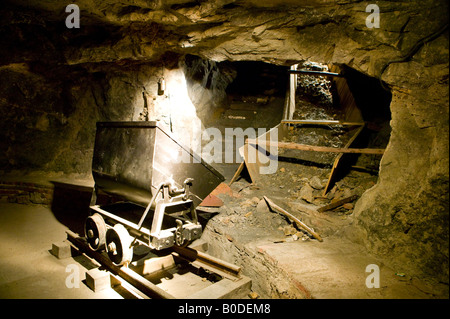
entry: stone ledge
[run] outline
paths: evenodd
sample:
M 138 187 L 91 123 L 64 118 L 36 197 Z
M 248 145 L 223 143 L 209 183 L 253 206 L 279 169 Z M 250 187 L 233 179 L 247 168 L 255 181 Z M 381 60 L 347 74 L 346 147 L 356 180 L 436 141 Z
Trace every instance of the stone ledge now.
M 0 202 L 16 203 L 23 204 L 35 204 L 50 205 L 52 201 L 53 197 L 53 187 L 49 186 L 32 183 L 24 182 L 9 182 L 0 181 Z

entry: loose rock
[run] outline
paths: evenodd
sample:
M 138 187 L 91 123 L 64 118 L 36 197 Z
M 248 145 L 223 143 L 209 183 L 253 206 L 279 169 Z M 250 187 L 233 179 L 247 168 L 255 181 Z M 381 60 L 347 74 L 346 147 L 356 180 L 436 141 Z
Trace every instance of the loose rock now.
M 314 197 L 313 192 L 314 190 L 308 183 L 301 188 L 299 195 L 300 198 L 308 202 L 308 203 L 312 203 L 314 201 Z
M 260 214 L 262 214 L 270 212 L 269 208 L 268 208 L 267 204 L 264 199 L 261 199 L 258 203 L 256 207 L 256 212 Z
M 309 185 L 313 188 L 319 190 L 324 188 L 324 187 L 321 182 L 320 178 L 318 176 L 314 176 L 309 182 Z

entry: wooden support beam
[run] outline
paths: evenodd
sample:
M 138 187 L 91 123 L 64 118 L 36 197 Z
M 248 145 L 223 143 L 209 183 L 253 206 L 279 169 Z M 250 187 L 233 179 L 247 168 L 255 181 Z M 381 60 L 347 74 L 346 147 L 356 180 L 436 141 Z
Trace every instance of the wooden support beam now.
M 254 145 L 259 145 L 272 146 L 280 148 L 289 149 L 293 149 L 307 151 L 321 152 L 342 153 L 362 154 L 366 154 L 383 155 L 385 150 L 384 149 L 356 148 L 348 148 L 346 147 L 340 148 L 308 145 L 304 144 L 293 143 L 281 142 L 259 141 L 252 139 L 247 139 L 246 143 Z
M 270 208 L 272 210 L 278 213 L 282 214 L 286 216 L 294 222 L 296 223 L 299 228 L 309 233 L 310 234 L 319 241 L 322 242 L 323 240 L 320 235 L 301 221 L 296 217 L 290 213 L 280 207 L 273 202 L 268 198 L 264 195 L 263 197 Z
M 333 125 L 352 126 L 360 126 L 366 124 L 363 122 L 348 122 L 336 120 L 282 120 L 281 123 L 284 124 L 305 125 Z

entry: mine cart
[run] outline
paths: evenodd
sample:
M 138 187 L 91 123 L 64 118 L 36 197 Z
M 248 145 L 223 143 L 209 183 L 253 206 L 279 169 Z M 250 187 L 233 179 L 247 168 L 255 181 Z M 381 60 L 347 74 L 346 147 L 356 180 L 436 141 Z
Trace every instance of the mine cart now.
M 105 248 L 111 261 L 117 265 L 128 264 L 132 259 L 135 244 L 143 244 L 154 250 L 160 250 L 174 246 L 183 246 L 201 237 L 202 227 L 198 221 L 195 207 L 224 180 L 223 176 L 191 150 L 178 142 L 156 122 L 98 122 L 97 127 L 92 166 L 92 172 L 95 184 L 90 207 L 91 213 L 85 223 L 85 236 L 91 249 L 98 250 Z M 99 191 L 121 199 L 113 204 L 97 205 L 97 195 Z

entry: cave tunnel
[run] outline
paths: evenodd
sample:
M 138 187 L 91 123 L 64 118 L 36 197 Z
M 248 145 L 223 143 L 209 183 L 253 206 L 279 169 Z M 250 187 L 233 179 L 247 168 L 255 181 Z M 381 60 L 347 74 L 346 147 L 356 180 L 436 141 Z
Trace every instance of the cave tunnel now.
M 281 0 L 269 1 L 103 1 L 101 5 L 85 0 L 70 4 L 17 0 L 7 1 L 0 11 L 0 108 L 2 112 L 0 150 L 0 297 L 4 299 L 152 299 L 156 298 L 201 299 L 278 299 L 448 299 L 448 234 L 449 212 L 448 179 L 448 2 L 424 2 L 379 2 L 381 27 L 368 27 L 364 3 L 326 3 Z M 192 309 L 185 303 L 169 311 L 189 313 Z

